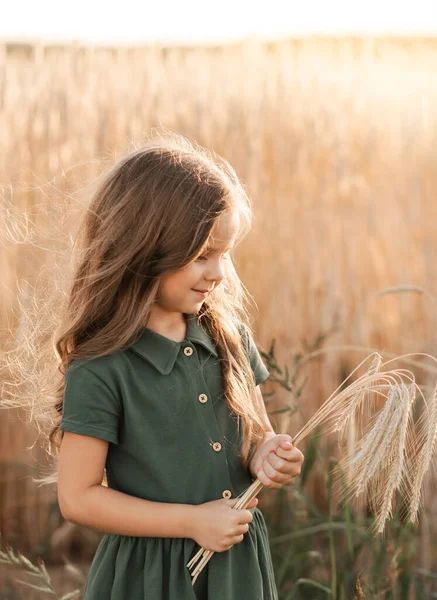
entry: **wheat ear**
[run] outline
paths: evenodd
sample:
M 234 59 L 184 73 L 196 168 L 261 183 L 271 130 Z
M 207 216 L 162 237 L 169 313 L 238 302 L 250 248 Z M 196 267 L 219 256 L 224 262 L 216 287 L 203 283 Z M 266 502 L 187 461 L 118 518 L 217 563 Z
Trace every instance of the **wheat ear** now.
M 409 509 L 409 520 L 412 522 L 417 522 L 417 515 L 421 506 L 422 498 L 422 483 L 431 463 L 437 452 L 437 383 L 434 387 L 428 403 L 427 403 L 418 420 L 417 426 L 418 432 L 416 436 L 416 443 L 418 448 L 418 452 L 411 462 L 411 471 L 414 475 L 411 486 L 411 499 Z
M 420 501 L 420 492 L 412 497 L 407 492 L 414 485 L 421 487 L 424 474 L 428 468 L 432 455 L 437 449 L 437 393 L 436 388 L 429 404 L 427 415 L 421 421 L 424 432 L 420 435 L 424 440 L 421 453 L 417 454 L 416 438 L 412 418 L 412 411 L 417 389 L 423 395 L 416 383 L 413 373 L 407 369 L 381 370 L 389 363 L 415 354 L 404 355 L 383 363 L 379 353 L 373 353 L 359 364 L 293 438 L 293 445 L 300 443 L 322 423 L 325 433 L 335 432 L 342 441 L 349 424 L 358 422 L 362 426 L 365 398 L 374 400 L 374 395 L 385 398 L 383 409 L 373 418 L 364 435 L 357 443 L 356 455 L 341 461 L 340 468 L 347 468 L 350 481 L 348 494 L 357 496 L 365 492 L 369 503 L 376 517 L 375 525 L 378 532 L 383 531 L 386 519 L 390 517 L 394 492 L 399 488 L 411 502 L 410 515 L 415 515 Z M 257 479 L 242 495 L 234 506 L 235 509 L 246 508 L 248 503 L 262 490 L 263 484 Z M 188 564 L 189 569 L 200 559 L 199 563 L 193 572 L 193 586 L 198 575 L 214 553 L 201 548 Z M 372 362 L 367 372 L 340 392 L 342 386 L 371 357 Z M 416 475 L 413 482 L 407 464 L 417 465 Z M 416 355 L 426 356 L 437 362 L 433 356 L 422 353 Z

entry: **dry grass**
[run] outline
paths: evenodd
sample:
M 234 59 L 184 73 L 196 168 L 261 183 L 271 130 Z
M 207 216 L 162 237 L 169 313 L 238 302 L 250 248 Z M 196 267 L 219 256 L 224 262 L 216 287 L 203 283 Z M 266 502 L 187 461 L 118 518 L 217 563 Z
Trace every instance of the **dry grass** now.
M 159 124 L 178 130 L 226 156 L 247 183 L 253 198 L 256 219 L 253 231 L 237 254 L 237 270 L 259 304 L 257 337 L 262 346 L 276 336 L 279 354 L 284 363 L 302 339 L 309 339 L 337 324 L 337 334 L 331 340 L 331 349 L 317 365 L 308 365 L 309 380 L 302 403 L 307 417 L 315 413 L 321 401 L 363 353 L 376 349 L 398 354 L 423 351 L 435 354 L 435 319 L 437 228 L 436 108 L 437 86 L 435 75 L 437 44 L 432 40 L 352 39 L 336 40 L 315 38 L 270 44 L 255 42 L 210 49 L 151 48 L 88 50 L 77 48 L 3 48 L 0 76 L 0 217 L 28 208 L 34 217 L 31 226 L 34 245 L 8 243 L 0 230 L 2 284 L 0 326 L 5 335 L 19 330 L 20 314 L 14 313 L 19 295 L 42 262 L 51 262 L 44 249 L 68 231 L 61 218 L 63 203 L 81 208 L 82 188 L 101 168 L 100 158 L 110 159 L 126 150 L 131 139 L 140 140 L 143 132 Z M 0 428 L 3 455 L 24 464 L 30 459 L 24 448 L 34 437 L 3 413 Z M 276 430 L 295 432 L 303 425 L 298 414 L 289 422 L 286 414 Z M 378 295 L 380 289 L 403 284 L 413 286 L 401 293 Z M 5 510 L 0 508 L 0 524 Z

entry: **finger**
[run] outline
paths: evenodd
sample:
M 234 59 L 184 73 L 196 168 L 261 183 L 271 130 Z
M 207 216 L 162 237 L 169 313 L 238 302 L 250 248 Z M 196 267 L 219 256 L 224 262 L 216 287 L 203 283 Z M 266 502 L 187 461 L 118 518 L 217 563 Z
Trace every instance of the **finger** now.
M 258 502 L 258 498 L 256 497 L 252 499 L 251 500 L 247 505 L 245 508 L 252 508 L 256 506 L 257 506 Z
M 253 521 L 253 515 L 249 510 L 245 509 L 242 509 L 238 511 L 237 518 L 236 524 L 242 524 L 249 523 Z
M 287 460 L 292 456 L 296 449 L 294 446 L 292 449 L 287 450 L 281 447 L 278 447 L 276 451 L 276 453 L 278 456 Z
M 289 459 L 290 462 L 303 462 L 304 456 L 300 450 L 296 448 L 294 448 Z
M 249 529 L 249 523 L 247 523 L 239 525 L 235 533 L 235 535 L 239 535 L 247 533 Z
M 244 539 L 244 535 L 243 534 L 239 534 L 237 535 L 232 535 L 227 538 L 228 543 L 233 545 L 239 543 Z
M 288 434 L 277 434 L 274 439 L 278 447 L 282 447 L 286 449 L 289 449 L 293 447 L 293 441 L 292 437 Z
M 298 453 L 298 455 L 301 461 L 304 462 L 305 458 L 304 454 L 297 448 L 296 449 Z
M 277 456 L 274 457 L 272 456 L 269 461 L 275 470 L 283 474 L 285 478 L 296 477 L 298 467 L 302 464 L 301 461 L 294 461 L 286 460 Z M 282 483 L 286 483 L 286 479 L 282 479 Z M 273 478 L 267 473 L 271 479 Z
M 269 465 L 265 464 L 265 466 L 260 470 L 261 477 L 264 477 L 266 481 L 265 485 L 272 489 L 280 488 L 282 485 L 277 479 L 278 473 Z
M 265 473 L 262 467 L 261 467 L 257 474 L 258 479 L 260 480 L 263 485 L 269 487 L 273 487 L 275 484 Z
M 287 475 L 285 475 L 275 470 L 275 469 L 271 464 L 266 461 L 265 461 L 263 465 L 263 468 L 264 472 L 268 478 L 272 481 L 276 483 L 281 483 L 288 479 Z
M 274 467 L 275 470 L 285 473 L 287 472 L 287 465 L 288 461 L 284 460 L 286 459 L 281 458 L 275 454 L 271 454 L 268 459 L 270 464 Z
M 297 448 L 293 448 L 293 449 L 288 451 L 284 450 L 281 448 L 279 448 L 276 453 L 279 457 L 283 458 L 288 461 L 295 462 L 303 462 L 304 458 L 304 456 L 302 452 Z

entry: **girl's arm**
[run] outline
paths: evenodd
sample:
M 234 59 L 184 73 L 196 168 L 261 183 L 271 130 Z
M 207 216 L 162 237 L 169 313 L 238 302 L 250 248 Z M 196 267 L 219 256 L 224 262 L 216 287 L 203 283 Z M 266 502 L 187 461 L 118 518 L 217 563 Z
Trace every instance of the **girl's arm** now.
M 58 500 L 61 513 L 66 520 L 108 533 L 132 536 L 191 538 L 195 521 L 196 505 L 158 502 L 142 499 L 101 485 L 109 443 L 105 440 L 65 431 L 59 455 Z

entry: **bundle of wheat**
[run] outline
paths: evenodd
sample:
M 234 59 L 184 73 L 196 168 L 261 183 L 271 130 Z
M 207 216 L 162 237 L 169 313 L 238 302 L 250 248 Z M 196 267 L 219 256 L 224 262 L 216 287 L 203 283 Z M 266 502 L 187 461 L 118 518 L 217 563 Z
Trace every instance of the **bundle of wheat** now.
M 344 498 L 364 496 L 375 517 L 373 533 L 382 533 L 386 521 L 392 514 L 393 498 L 396 490 L 400 491 L 409 511 L 408 515 L 411 522 L 416 522 L 422 499 L 423 480 L 437 449 L 437 382 L 427 402 L 412 372 L 405 369 L 383 370 L 389 363 L 413 355 L 404 355 L 383 363 L 380 354 L 375 351 L 360 363 L 324 403 L 320 408 L 293 438 L 293 444 L 297 445 L 320 425 L 325 433 L 337 433 L 340 444 L 346 440 L 348 428 L 352 425 L 358 434 L 352 452 L 342 458 L 335 469 L 346 473 L 348 484 L 344 491 Z M 190 569 L 200 560 L 191 574 L 193 586 L 201 571 L 213 555 L 213 551 L 201 548 L 186 566 Z M 261 480 L 256 480 L 239 498 L 233 509 L 244 509 L 263 487 Z M 368 360 L 372 359 L 371 365 L 361 377 L 340 391 L 346 381 Z M 417 396 L 417 392 L 423 400 L 423 407 L 418 419 L 414 422 L 413 409 Z M 427 354 L 417 353 L 416 355 L 426 356 L 437 362 L 435 358 Z M 377 401 L 379 397 L 384 399 L 382 406 Z M 376 403 L 380 407 L 374 411 Z

